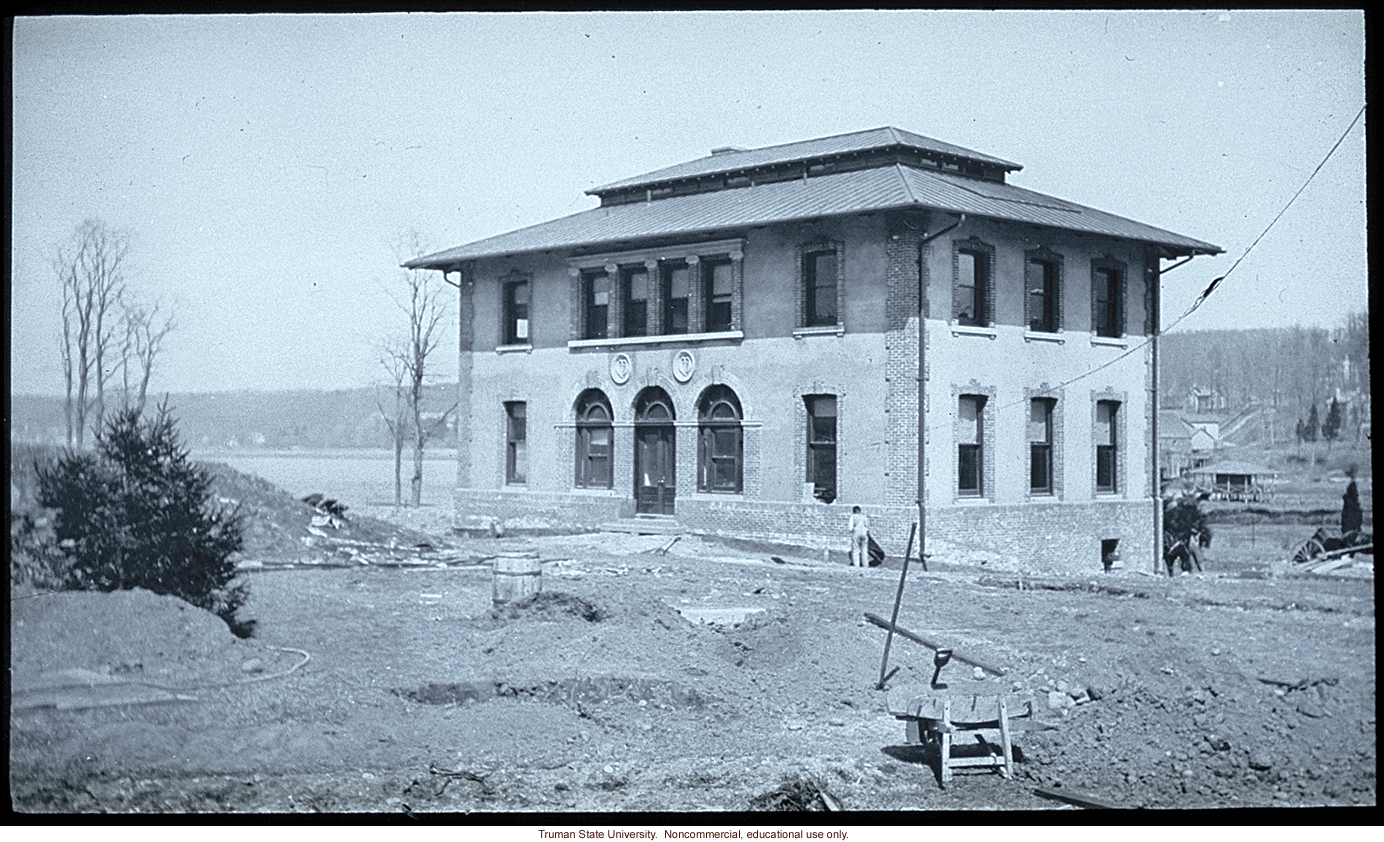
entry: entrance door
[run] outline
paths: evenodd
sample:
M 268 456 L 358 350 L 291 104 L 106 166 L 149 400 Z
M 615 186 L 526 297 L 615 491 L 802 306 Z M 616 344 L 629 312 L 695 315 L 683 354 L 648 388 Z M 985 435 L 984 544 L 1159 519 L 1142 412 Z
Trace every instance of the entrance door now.
M 670 515 L 674 513 L 675 483 L 675 432 L 671 402 L 661 389 L 651 388 L 641 395 L 636 405 L 636 442 L 634 488 L 637 513 Z

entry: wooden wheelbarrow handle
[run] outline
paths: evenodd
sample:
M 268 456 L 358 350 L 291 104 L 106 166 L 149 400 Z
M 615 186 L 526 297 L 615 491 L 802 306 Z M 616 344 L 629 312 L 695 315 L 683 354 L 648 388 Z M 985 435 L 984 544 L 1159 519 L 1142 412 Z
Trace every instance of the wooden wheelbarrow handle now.
M 935 651 L 944 647 L 917 634 L 885 620 L 869 612 L 865 612 L 863 617 L 871 623 L 887 630 L 891 629 L 898 634 Z M 1002 676 L 1006 674 L 1005 670 L 988 664 L 967 656 L 954 649 L 951 657 L 955 660 L 980 668 L 996 676 Z

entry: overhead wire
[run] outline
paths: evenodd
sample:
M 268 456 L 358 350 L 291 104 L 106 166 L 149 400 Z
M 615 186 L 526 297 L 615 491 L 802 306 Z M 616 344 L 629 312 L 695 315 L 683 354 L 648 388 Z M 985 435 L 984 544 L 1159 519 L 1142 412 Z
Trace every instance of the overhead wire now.
M 1225 273 L 1211 280 L 1201 293 L 1182 314 L 1166 327 L 1107 361 L 1049 389 L 1045 393 L 1055 392 L 1094 374 L 1147 347 L 1157 335 L 1169 332 L 1194 312 L 1218 289 L 1220 285 L 1264 238 L 1295 202 L 1336 152 L 1364 114 L 1366 106 L 1362 106 L 1338 139 L 1291 198 Z M 1024 403 L 1028 398 L 1023 398 L 1000 408 L 1007 408 Z

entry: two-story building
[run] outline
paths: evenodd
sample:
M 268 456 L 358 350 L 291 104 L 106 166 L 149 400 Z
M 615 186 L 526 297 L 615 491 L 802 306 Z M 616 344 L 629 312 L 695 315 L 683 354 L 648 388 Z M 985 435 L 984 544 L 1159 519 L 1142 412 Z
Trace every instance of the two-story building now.
M 888 127 L 759 149 L 717 148 L 709 156 L 592 189 L 599 207 L 412 260 L 407 267 L 439 270 L 460 287 L 460 390 L 456 524 L 476 529 L 500 518 L 511 528 L 573 529 L 641 515 L 668 518 L 684 529 L 842 548 L 851 505 L 871 515 L 875 537 L 897 555 L 922 510 L 930 550 L 969 546 L 992 554 L 999 565 L 1034 571 L 1099 571 L 1103 553 L 1115 545 L 1127 563 L 1153 568 L 1157 482 L 1151 335 L 1157 328 L 1159 261 L 1221 251 L 1211 244 L 1008 184 L 1015 163 Z

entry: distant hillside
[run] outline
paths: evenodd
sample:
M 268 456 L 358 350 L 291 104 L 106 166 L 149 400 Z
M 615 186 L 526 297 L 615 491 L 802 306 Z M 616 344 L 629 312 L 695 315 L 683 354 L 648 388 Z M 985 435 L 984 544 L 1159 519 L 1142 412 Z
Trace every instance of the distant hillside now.
M 389 433 L 377 406 L 377 391 L 369 387 L 351 390 L 262 392 L 246 391 L 215 393 L 173 393 L 167 398 L 171 411 L 178 418 L 185 444 L 194 449 L 233 448 L 379 448 L 391 446 Z M 11 395 L 11 439 L 18 441 L 65 445 L 66 430 L 62 398 Z M 425 411 L 435 418 L 454 404 L 457 384 L 438 384 L 427 389 Z M 446 429 L 439 430 L 434 441 L 440 447 L 450 446 L 455 435 L 454 418 L 449 416 Z M 390 393 L 380 389 L 378 396 L 388 409 L 393 404 Z
M 1194 412 L 1193 389 L 1205 394 L 1211 413 L 1233 417 L 1251 407 L 1257 407 L 1273 419 L 1275 440 L 1284 441 L 1292 437 L 1297 422 L 1307 417 L 1313 405 L 1323 419 L 1331 400 L 1339 400 L 1347 414 L 1344 429 L 1353 434 L 1369 421 L 1369 401 L 1371 388 L 1368 317 L 1363 313 L 1350 316 L 1342 326 L 1334 329 L 1295 326 L 1284 328 L 1174 332 L 1161 337 L 1159 382 L 1160 407 Z

